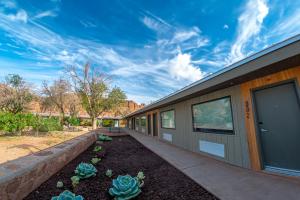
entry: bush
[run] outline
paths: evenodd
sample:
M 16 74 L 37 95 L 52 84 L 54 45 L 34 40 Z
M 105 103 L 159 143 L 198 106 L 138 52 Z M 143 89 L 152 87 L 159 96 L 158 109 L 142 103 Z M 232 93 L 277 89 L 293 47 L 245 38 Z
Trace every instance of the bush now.
M 114 120 L 108 119 L 103 119 L 102 122 L 102 126 L 105 127 L 112 127 L 114 124 Z
M 81 119 L 80 122 L 80 126 L 92 126 L 92 122 L 91 119 Z
M 35 115 L 29 114 L 25 114 L 19 113 L 15 114 L 11 113 L 0 113 L 0 130 L 11 133 L 20 133 L 28 126 L 30 126 L 30 122 L 31 123 L 34 116 Z
M 79 118 L 73 117 L 68 117 L 66 121 L 67 121 L 69 125 L 74 126 L 79 126 L 80 125 L 80 121 Z
M 41 118 L 40 127 L 39 125 L 38 130 L 42 132 L 57 131 L 62 131 L 63 129 L 63 128 L 60 123 L 59 118 L 55 117 L 50 117 L 48 118 Z

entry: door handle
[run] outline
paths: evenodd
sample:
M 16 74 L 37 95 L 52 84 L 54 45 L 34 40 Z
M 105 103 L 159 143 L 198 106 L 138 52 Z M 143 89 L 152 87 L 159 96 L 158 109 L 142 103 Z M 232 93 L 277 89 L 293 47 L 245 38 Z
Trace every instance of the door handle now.
M 261 128 L 260 131 L 263 132 L 268 132 L 268 130 Z

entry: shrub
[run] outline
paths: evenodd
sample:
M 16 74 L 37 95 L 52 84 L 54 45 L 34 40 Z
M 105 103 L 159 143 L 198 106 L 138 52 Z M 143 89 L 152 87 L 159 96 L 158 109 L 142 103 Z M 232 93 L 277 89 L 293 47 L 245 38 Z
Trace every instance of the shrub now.
M 114 120 L 108 119 L 103 119 L 102 122 L 102 126 L 105 127 L 112 127 L 114 124 Z
M 56 117 L 51 117 L 47 118 L 42 118 L 41 123 L 41 125 L 39 127 L 39 131 L 43 132 L 56 131 L 62 131 L 63 129 L 63 128 L 60 123 L 59 119 Z
M 101 161 L 101 158 L 92 158 L 91 161 L 91 163 L 95 165 L 96 164 L 100 161 Z
M 109 168 L 106 172 L 106 177 L 107 175 L 110 179 L 112 177 L 113 171 L 110 169 Z
M 31 114 L 27 114 L 19 113 L 15 114 L 11 113 L 0 113 L 0 130 L 11 133 L 16 133 L 16 132 L 20 133 L 28 126 L 30 126 L 31 118 L 34 116 Z
M 83 162 L 81 163 L 76 167 L 75 174 L 81 179 L 90 178 L 88 177 L 96 176 L 97 170 L 92 164 L 84 163 Z
M 91 119 L 80 119 L 80 126 L 92 126 L 92 122 Z
M 73 117 L 69 117 L 65 120 L 67 121 L 69 125 L 74 126 L 79 126 L 80 124 L 80 122 L 79 118 Z
M 115 200 L 124 200 L 124 199 L 128 200 L 133 198 L 137 196 L 141 193 L 141 188 L 140 190 L 139 184 L 136 178 L 134 178 L 129 175 L 124 175 L 126 176 L 118 176 L 117 179 L 113 179 L 112 183 L 112 187 L 109 190 L 109 194 L 114 197 Z
M 65 190 L 65 191 L 59 194 L 59 196 L 52 197 L 51 200 L 84 200 L 84 199 L 81 195 L 77 195 L 77 196 L 73 193 L 67 190 Z

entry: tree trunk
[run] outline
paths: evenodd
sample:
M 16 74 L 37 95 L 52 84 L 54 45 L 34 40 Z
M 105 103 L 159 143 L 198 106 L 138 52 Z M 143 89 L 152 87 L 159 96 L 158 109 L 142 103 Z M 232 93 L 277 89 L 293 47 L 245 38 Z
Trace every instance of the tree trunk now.
M 92 117 L 92 128 L 94 131 L 97 127 L 97 118 L 96 117 Z

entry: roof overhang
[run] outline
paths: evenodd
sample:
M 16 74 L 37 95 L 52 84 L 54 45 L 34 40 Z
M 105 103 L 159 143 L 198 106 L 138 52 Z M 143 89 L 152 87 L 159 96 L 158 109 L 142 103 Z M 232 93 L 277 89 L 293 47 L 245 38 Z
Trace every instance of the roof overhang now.
M 193 97 L 203 95 L 218 90 L 222 89 L 254 79 L 286 69 L 300 65 L 300 34 L 281 42 L 250 56 L 219 71 L 187 86 L 163 98 L 148 105 L 141 109 L 129 114 L 125 118 L 144 113 L 151 110 L 167 106 Z

